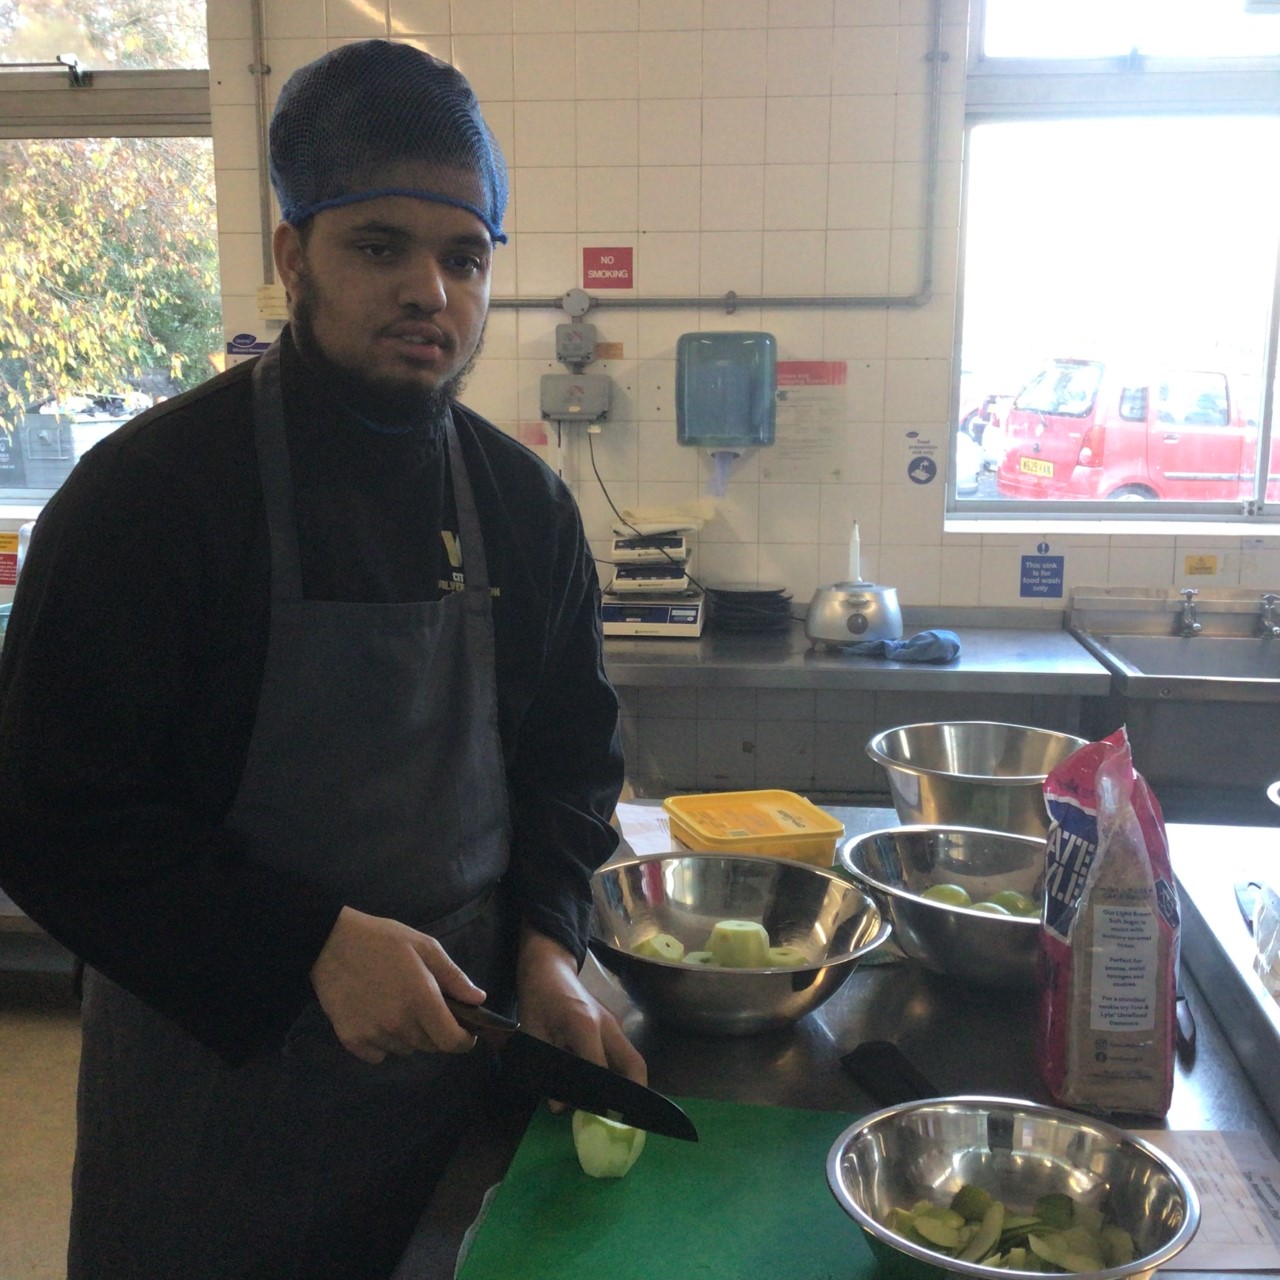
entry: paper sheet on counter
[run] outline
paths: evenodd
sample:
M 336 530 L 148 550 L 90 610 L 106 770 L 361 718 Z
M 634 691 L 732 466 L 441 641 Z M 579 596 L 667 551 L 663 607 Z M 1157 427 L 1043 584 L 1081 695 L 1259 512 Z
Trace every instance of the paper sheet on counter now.
M 1178 1131 L 1136 1131 L 1179 1163 L 1192 1181 L 1201 1199 L 1201 1224 L 1192 1242 L 1168 1266 L 1175 1271 L 1280 1271 L 1280 1165 L 1256 1132 Z
M 656 854 L 678 851 L 680 846 L 670 832 L 669 817 L 665 809 L 658 805 L 643 805 L 622 802 L 616 806 L 615 820 L 623 836 L 636 855 Z

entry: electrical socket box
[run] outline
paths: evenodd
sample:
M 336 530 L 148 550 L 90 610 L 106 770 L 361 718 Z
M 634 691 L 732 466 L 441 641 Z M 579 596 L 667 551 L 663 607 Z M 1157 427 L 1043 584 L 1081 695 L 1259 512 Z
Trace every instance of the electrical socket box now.
M 544 374 L 541 379 L 540 398 L 542 419 L 563 423 L 570 422 L 595 423 L 607 418 L 611 402 L 612 381 L 607 374 Z
M 580 368 L 595 359 L 596 353 L 597 331 L 594 325 L 581 322 L 557 324 L 555 338 L 556 359 L 567 366 Z

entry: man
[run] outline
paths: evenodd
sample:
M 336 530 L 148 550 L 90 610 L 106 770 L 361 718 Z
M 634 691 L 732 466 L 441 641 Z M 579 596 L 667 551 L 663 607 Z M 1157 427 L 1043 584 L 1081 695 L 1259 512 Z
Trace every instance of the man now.
M 643 1082 L 644 1061 L 580 983 L 591 872 L 616 846 L 608 818 L 621 786 L 616 700 L 602 669 L 596 574 L 571 495 L 540 461 L 454 400 L 481 340 L 506 195 L 505 166 L 463 77 L 412 46 L 372 41 L 342 47 L 301 70 L 285 84 L 271 124 L 272 177 L 284 214 L 273 243 L 291 322 L 269 353 L 138 417 L 91 451 L 43 512 L 24 568 L 0 673 L 0 881 L 18 904 L 87 963 L 69 1280 L 273 1280 L 388 1276 L 485 1081 L 485 1063 L 442 999 L 517 1006 L 526 1029 Z

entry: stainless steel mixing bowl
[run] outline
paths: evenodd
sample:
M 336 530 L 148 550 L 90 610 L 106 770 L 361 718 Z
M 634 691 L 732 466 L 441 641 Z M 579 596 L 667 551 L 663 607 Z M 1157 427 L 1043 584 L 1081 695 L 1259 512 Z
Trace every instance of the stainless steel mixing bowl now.
M 1063 1110 L 1011 1098 L 964 1096 L 905 1103 L 873 1113 L 843 1131 L 827 1157 L 827 1181 L 839 1205 L 863 1228 L 874 1253 L 889 1269 L 898 1263 L 906 1274 L 921 1275 L 920 1261 L 947 1273 L 997 1279 L 1011 1272 L 950 1258 L 903 1239 L 884 1225 L 893 1208 L 909 1209 L 920 1199 L 944 1206 L 966 1182 L 984 1188 L 1015 1213 L 1029 1213 L 1040 1196 L 1058 1191 L 1094 1208 L 1133 1237 L 1138 1259 L 1122 1266 L 1075 1274 L 1093 1280 L 1147 1277 L 1179 1253 L 1193 1238 L 1201 1217 L 1197 1193 L 1183 1170 L 1154 1146 L 1114 1126 Z
M 890 929 L 871 896 L 837 872 L 786 859 L 742 854 L 684 853 L 627 858 L 609 863 L 593 876 L 592 953 L 614 975 L 637 1006 L 656 1019 L 702 1033 L 742 1035 L 784 1027 L 818 1007 L 848 979 L 860 959 L 887 938 Z M 763 924 L 773 946 L 796 946 L 812 958 L 810 963 L 766 969 L 719 968 L 636 956 L 636 944 L 656 933 L 672 934 L 689 951 L 704 949 L 713 926 L 724 919 L 747 919 Z
M 983 721 L 924 722 L 888 729 L 872 737 L 866 747 L 868 755 L 885 769 L 897 816 L 905 824 L 951 824 L 1042 836 L 1049 830 L 1041 786 L 1052 768 L 1087 743 L 1083 738 L 1027 726 Z
M 975 902 L 1003 889 L 1014 889 L 1039 902 L 1042 892 L 1045 863 L 1045 839 L 963 827 L 918 825 L 873 831 L 845 841 L 837 852 L 838 864 L 853 880 L 874 893 L 892 924 L 895 943 L 910 957 L 938 973 L 983 986 L 1028 988 L 1034 985 L 1039 941 L 1039 917 L 990 914 L 919 896 L 932 885 L 946 883 L 961 885 Z

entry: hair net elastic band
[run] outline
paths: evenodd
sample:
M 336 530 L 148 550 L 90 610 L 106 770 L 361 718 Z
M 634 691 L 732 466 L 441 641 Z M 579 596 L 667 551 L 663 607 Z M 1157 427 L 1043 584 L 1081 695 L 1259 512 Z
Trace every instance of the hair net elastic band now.
M 383 187 L 348 194 L 323 200 L 297 210 L 289 209 L 283 211 L 282 216 L 287 223 L 296 226 L 323 210 L 389 196 L 403 196 L 421 199 L 462 209 L 473 214 L 484 224 L 494 242 L 506 244 L 508 238 L 499 226 L 495 226 L 486 214 L 476 205 L 451 196 L 416 188 L 394 187 Z

